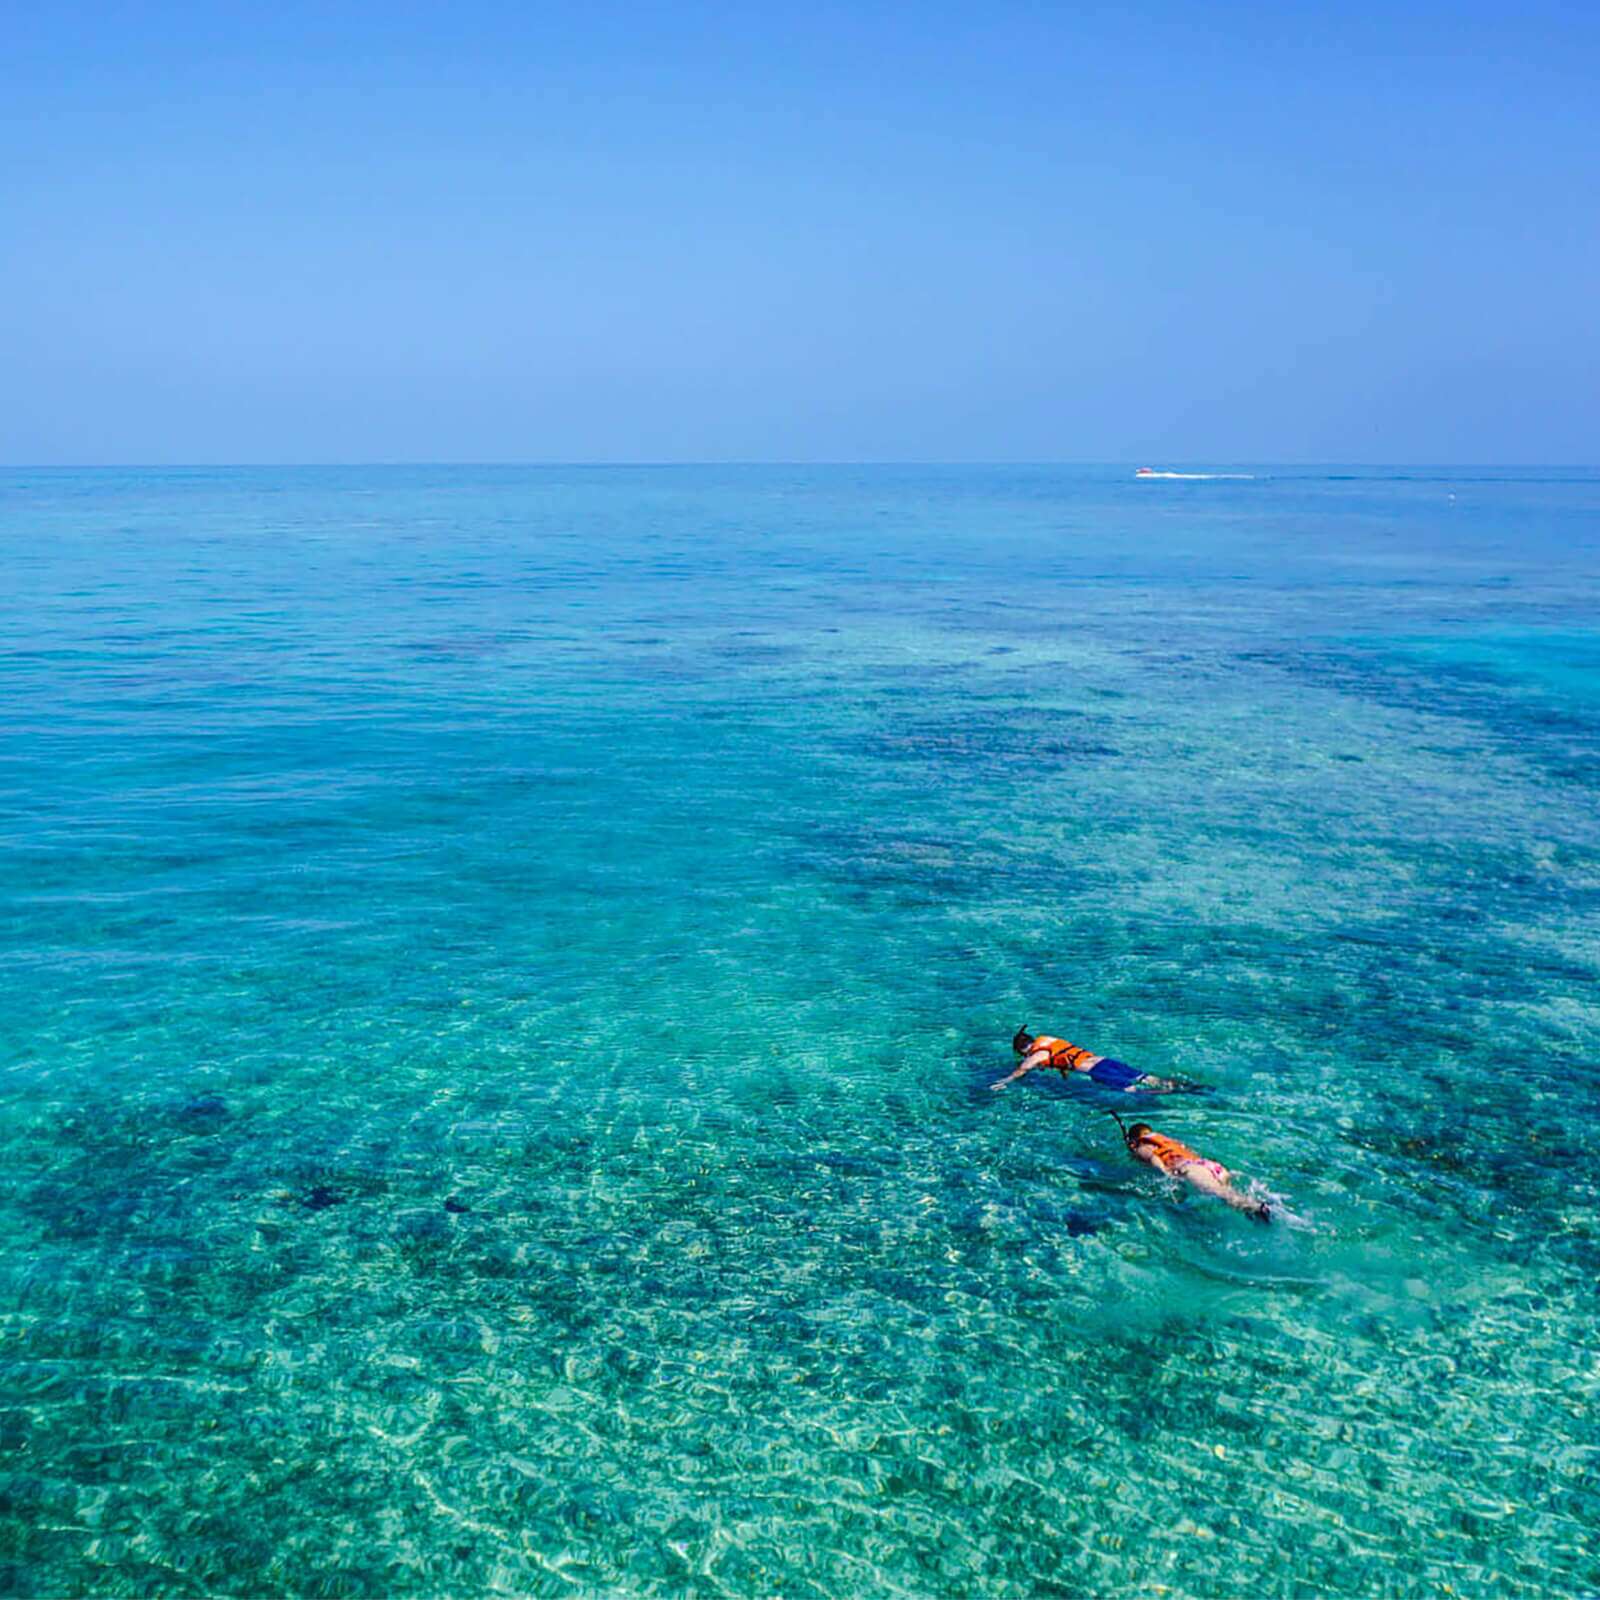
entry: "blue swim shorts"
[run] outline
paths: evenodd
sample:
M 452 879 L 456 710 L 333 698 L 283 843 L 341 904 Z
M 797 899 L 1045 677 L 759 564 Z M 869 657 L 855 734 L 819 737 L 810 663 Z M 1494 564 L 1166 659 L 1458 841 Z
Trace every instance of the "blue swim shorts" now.
M 1143 1079 L 1148 1075 L 1115 1058 L 1103 1058 L 1090 1069 L 1088 1075 L 1092 1081 L 1110 1089 L 1125 1090 Z

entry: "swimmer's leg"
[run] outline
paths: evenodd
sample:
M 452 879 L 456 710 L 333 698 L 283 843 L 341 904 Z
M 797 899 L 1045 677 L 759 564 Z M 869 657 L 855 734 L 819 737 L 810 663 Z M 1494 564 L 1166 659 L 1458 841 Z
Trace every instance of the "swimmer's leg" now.
M 1251 1215 L 1254 1220 L 1265 1222 L 1270 1220 L 1270 1210 L 1266 1203 L 1244 1194 L 1235 1187 L 1225 1169 L 1216 1168 L 1213 1163 L 1189 1162 L 1184 1165 L 1178 1175 L 1197 1189 L 1222 1201 L 1231 1207 Z
M 1172 1173 L 1201 1192 L 1226 1201 L 1233 1191 L 1224 1170 L 1220 1173 L 1210 1161 L 1187 1160 Z
M 1219 1195 L 1227 1204 L 1251 1217 L 1252 1220 L 1262 1223 L 1271 1222 L 1271 1211 L 1267 1202 L 1254 1198 L 1243 1193 L 1229 1185 L 1226 1193 Z

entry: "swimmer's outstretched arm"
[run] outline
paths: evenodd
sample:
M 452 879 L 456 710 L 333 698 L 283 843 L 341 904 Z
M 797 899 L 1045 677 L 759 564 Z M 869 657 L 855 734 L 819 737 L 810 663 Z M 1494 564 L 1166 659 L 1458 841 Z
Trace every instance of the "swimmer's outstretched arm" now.
M 1049 1059 L 1049 1051 L 1041 1049 L 1030 1052 L 1011 1074 L 989 1085 L 992 1091 L 998 1091 L 1036 1068 L 1046 1064 Z

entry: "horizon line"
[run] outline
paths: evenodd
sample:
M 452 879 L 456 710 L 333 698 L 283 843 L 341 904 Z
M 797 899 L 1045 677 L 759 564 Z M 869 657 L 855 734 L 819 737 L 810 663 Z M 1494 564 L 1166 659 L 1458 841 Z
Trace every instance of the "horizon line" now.
M 1518 461 L 1367 460 L 1231 458 L 1179 458 L 1150 456 L 1117 459 L 973 458 L 863 458 L 539 459 L 399 458 L 300 460 L 128 460 L 39 462 L 0 462 L 0 472 L 148 470 L 197 471 L 442 468 L 649 470 L 726 468 L 1137 468 L 1158 462 L 1188 468 L 1253 467 L 1267 469 L 1385 469 L 1424 468 L 1460 472 L 1553 470 L 1600 473 L 1600 462 Z

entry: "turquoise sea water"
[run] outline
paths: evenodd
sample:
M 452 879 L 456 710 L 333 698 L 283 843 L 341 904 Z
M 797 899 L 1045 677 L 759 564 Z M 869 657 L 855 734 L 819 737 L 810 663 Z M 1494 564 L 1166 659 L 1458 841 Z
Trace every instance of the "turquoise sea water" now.
M 1599 1589 L 1600 1244 L 1600 478 L 1591 473 L 1270 473 L 1251 481 L 1135 483 L 1123 469 L 13 471 L 0 478 L 0 1592 L 15 1594 L 870 1596 L 1565 1595 Z M 1020 1022 L 1214 1087 L 1141 1114 L 1280 1196 L 1299 1220 L 1264 1229 L 1133 1164 L 1102 1109 L 1128 1100 L 1038 1077 L 991 1096 Z

